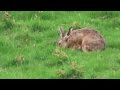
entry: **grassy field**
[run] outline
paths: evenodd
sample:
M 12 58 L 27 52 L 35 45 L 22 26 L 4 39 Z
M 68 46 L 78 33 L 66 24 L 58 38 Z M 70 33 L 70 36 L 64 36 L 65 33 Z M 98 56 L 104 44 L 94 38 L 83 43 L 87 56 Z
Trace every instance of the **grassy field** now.
M 16 78 L 22 79 L 26 78 L 28 79 L 32 78 L 37 79 L 70 79 L 74 78 L 79 79 L 94 79 L 99 78 L 97 79 L 106 78 L 104 79 L 113 78 L 120 78 L 120 22 L 120 12 L 99 11 L 78 11 L 80 12 L 72 11 L 42 11 L 44 12 L 38 11 L 25 11 L 27 12 L 19 11 L 12 11 L 8 13 L 1 11 L 0 14 L 0 78 L 7 78 L 18 79 Z M 66 31 L 69 27 L 79 28 L 88 27 L 93 28 L 100 32 L 104 37 L 106 41 L 107 47 L 104 51 L 93 52 L 89 53 L 85 53 L 78 50 L 77 50 L 58 48 L 56 44 L 59 38 L 59 34 L 58 29 L 59 26 L 63 26 Z

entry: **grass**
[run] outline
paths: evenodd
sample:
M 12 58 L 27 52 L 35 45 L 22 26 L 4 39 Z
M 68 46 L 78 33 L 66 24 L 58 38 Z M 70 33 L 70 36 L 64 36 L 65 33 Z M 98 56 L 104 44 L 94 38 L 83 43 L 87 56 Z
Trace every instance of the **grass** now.
M 120 78 L 120 38 L 119 40 L 120 32 L 120 12 L 106 11 L 70 11 L 71 12 L 63 11 L 42 11 L 44 12 L 38 11 L 23 11 L 19 12 L 15 11 L 9 11 L 8 13 L 2 12 L 0 12 L 0 68 L 0 78 L 11 78 L 15 79 L 18 78 L 22 79 L 26 78 L 28 79 L 32 78 L 39 79 L 97 79 L 106 78 L 104 79 L 113 78 Z M 59 26 L 63 26 L 65 30 L 72 26 L 75 28 L 79 28 L 88 27 L 93 28 L 100 32 L 104 37 L 106 41 L 107 45 L 107 48 L 103 51 L 93 52 L 89 53 L 85 53 L 78 50 L 67 49 L 59 48 L 56 45 L 57 42 L 59 38 L 59 34 L 58 29 Z

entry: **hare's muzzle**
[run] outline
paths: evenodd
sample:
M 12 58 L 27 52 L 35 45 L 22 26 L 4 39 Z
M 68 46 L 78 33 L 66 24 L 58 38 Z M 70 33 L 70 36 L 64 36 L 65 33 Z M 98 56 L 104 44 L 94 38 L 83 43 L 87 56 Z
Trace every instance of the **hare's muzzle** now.
M 60 46 L 60 42 L 58 42 L 59 47 Z

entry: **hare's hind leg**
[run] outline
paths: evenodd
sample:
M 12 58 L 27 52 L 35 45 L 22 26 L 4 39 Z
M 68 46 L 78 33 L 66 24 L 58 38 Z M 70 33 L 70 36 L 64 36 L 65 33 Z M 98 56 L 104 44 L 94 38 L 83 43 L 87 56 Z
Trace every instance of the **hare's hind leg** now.
M 97 42 L 84 42 L 82 45 L 82 49 L 84 52 L 88 52 L 93 51 L 101 50 L 103 46 L 102 47 L 102 43 L 101 45 L 100 43 L 96 41 Z
M 89 49 L 89 46 L 84 44 L 83 46 L 82 44 L 82 51 L 85 52 L 89 52 L 93 50 Z
M 88 52 L 93 51 L 94 47 L 92 42 L 90 40 L 86 39 L 84 39 L 82 43 L 82 44 L 81 48 L 83 52 Z

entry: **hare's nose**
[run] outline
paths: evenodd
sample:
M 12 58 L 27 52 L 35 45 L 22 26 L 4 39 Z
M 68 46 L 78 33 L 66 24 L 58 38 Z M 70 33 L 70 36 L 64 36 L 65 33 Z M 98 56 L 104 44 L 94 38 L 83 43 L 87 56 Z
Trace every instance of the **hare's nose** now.
M 60 42 L 58 42 L 58 45 L 60 45 Z

